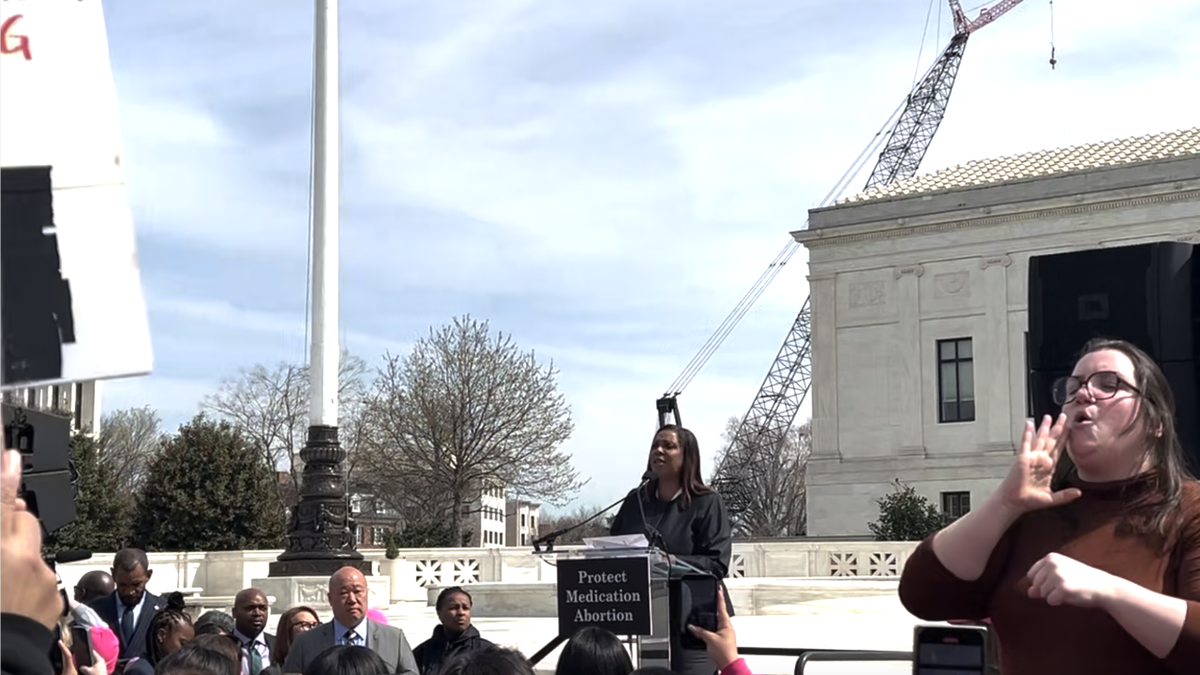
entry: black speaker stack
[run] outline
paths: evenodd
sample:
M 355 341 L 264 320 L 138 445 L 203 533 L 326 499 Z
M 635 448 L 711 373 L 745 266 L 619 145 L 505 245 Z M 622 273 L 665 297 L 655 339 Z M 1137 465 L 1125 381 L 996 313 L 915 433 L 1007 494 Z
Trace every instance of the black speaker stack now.
M 19 450 L 23 461 L 22 482 L 20 492 L 31 512 L 39 518 L 45 534 L 49 535 L 72 522 L 76 518 L 75 497 L 75 473 L 70 454 L 71 424 L 70 418 L 38 411 L 24 409 L 3 402 L 1 414 L 7 448 Z
M 1051 384 L 1059 377 L 1070 375 L 1081 347 L 1094 336 L 1128 340 L 1148 353 L 1161 366 L 1175 396 L 1177 427 L 1191 470 L 1200 476 L 1200 439 L 1197 432 L 1200 404 L 1197 394 L 1200 384 L 1200 261 L 1195 260 L 1195 245 L 1165 242 L 1142 245 L 1099 249 L 1032 257 L 1029 262 L 1028 291 L 1028 359 L 1031 412 L 1036 418 L 1059 412 L 1051 397 Z

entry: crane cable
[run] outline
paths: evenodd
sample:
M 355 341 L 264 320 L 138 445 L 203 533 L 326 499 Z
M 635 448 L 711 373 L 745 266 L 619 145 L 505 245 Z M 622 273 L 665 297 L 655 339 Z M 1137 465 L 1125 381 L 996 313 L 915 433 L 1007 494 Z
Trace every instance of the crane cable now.
M 1049 62 L 1053 70 L 1056 69 L 1056 64 L 1057 64 L 1055 43 L 1054 24 L 1054 0 L 1049 0 L 1050 22 L 1050 41 L 1051 53 Z
M 762 273 L 668 388 L 666 396 L 679 395 L 701 371 L 799 249 L 801 245 L 794 239 L 790 238 Z M 852 180 L 859 176 L 869 158 L 878 156 L 897 118 L 903 111 L 908 102 L 907 95 L 875 133 L 871 140 L 820 203 L 818 208 L 827 206 L 842 195 Z M 925 30 L 918 56 L 918 70 L 928 32 L 929 18 L 927 14 Z M 939 39 L 941 14 L 939 5 L 937 28 Z M 801 229 L 808 229 L 807 218 Z M 931 0 L 930 10 L 937 1 Z M 930 69 L 937 64 L 936 59 Z

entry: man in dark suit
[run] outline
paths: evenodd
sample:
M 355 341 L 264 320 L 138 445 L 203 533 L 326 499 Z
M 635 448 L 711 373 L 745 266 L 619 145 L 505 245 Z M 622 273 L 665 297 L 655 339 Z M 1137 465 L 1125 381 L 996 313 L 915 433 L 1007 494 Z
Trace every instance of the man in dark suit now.
M 262 671 L 272 665 L 270 656 L 275 644 L 275 636 L 265 632 L 269 608 L 265 594 L 257 588 L 247 588 L 237 593 L 232 613 L 235 623 L 233 635 L 239 639 L 242 644 L 243 659 L 242 664 L 242 675 L 260 675 Z
M 410 645 L 401 629 L 377 623 L 366 618 L 368 599 L 367 581 L 361 571 L 353 567 L 343 567 L 332 576 L 329 584 L 328 599 L 334 616 L 333 620 L 297 635 L 288 652 L 283 669 L 285 673 L 303 673 L 321 652 L 336 645 L 354 645 L 366 647 L 378 654 L 388 667 L 388 673 L 403 675 L 418 675 L 419 671 Z
M 163 598 L 147 591 L 146 586 L 152 575 L 146 553 L 140 549 L 129 548 L 119 551 L 114 558 L 111 574 L 117 589 L 111 594 L 92 601 L 89 606 L 110 626 L 119 641 L 118 665 L 133 658 L 140 657 L 145 651 L 147 630 L 155 613 L 167 605 Z

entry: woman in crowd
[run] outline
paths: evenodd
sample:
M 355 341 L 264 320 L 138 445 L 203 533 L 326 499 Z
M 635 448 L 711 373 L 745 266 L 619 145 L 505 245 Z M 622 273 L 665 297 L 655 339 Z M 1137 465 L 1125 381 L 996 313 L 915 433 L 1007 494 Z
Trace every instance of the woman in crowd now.
M 278 664 L 280 668 L 276 671 L 281 671 L 281 663 L 285 663 L 287 654 L 296 636 L 317 626 L 320 622 L 317 612 L 308 606 L 297 605 L 290 608 L 283 613 L 278 620 L 274 646 L 271 653 L 272 670 Z
M 412 651 L 421 675 L 439 675 L 445 662 L 463 652 L 480 649 L 493 644 L 482 638 L 471 622 L 472 600 L 470 593 L 458 586 L 444 589 L 438 596 L 435 607 L 440 623 L 434 630 L 431 638 L 420 644 Z
M 211 610 L 206 612 L 194 621 L 194 629 L 195 635 L 213 634 L 218 635 L 232 635 L 235 629 L 235 622 L 231 614 L 217 610 Z
M 633 669 L 632 662 L 625 646 L 616 635 L 609 631 L 596 627 L 585 627 L 574 634 L 565 644 L 557 662 L 556 675 L 628 675 Z
M 155 675 L 241 675 L 240 667 L 230 659 L 228 654 L 202 645 L 194 641 L 173 653 L 158 664 L 154 671 Z M 217 637 L 208 633 L 207 637 Z
M 147 633 L 147 644 L 146 651 L 141 657 L 131 660 L 126 666 L 124 672 L 128 675 L 153 675 L 156 665 L 165 658 L 180 649 L 194 638 L 194 631 L 192 621 L 187 611 L 183 595 L 177 591 L 168 595 L 166 599 L 167 603 L 165 607 L 157 611 L 152 618 Z
M 1194 674 L 1200 662 L 1200 485 L 1187 473 L 1176 429 L 1174 397 L 1159 366 L 1141 350 L 1125 341 L 1095 340 L 1086 345 L 1071 375 L 1055 383 L 1053 394 L 1063 411 L 1055 423 L 1047 416 L 1038 429 L 1028 422 L 1014 465 L 994 493 L 977 508 L 921 543 L 906 563 L 900 585 L 900 599 L 909 612 L 924 620 L 990 620 L 1000 640 L 1002 672 L 1034 675 L 1066 673 L 1168 675 Z
M 243 671 L 244 650 L 240 639 L 233 635 L 221 635 L 210 633 L 194 637 L 192 644 L 219 653 L 228 659 L 238 673 Z
M 611 527 L 611 535 L 645 534 L 651 543 L 681 562 L 714 575 L 722 583 L 728 572 L 732 555 L 732 526 L 722 497 L 702 481 L 698 442 L 691 430 L 675 425 L 665 425 L 655 434 L 649 453 L 647 468 L 655 477 L 641 489 L 630 493 L 614 518 Z M 686 663 L 676 663 L 676 670 L 682 675 L 711 675 L 715 667 L 710 657 L 702 650 L 686 650 Z M 733 609 L 726 595 L 726 610 L 732 615 Z
M 304 675 L 385 675 L 389 670 L 388 666 L 377 653 L 365 647 L 359 646 L 335 645 L 317 655 L 305 670 Z

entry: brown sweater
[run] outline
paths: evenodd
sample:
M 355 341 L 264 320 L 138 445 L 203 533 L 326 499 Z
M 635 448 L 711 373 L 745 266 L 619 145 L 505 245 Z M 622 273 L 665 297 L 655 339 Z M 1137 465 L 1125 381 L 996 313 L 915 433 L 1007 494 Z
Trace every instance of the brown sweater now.
M 931 548 L 932 536 L 921 543 L 908 560 L 900 581 L 899 596 L 906 609 L 921 620 L 930 621 L 990 619 L 1000 642 L 1002 671 L 1006 675 L 1200 675 L 1200 483 L 1185 484 L 1180 532 L 1171 538 L 1167 552 L 1157 552 L 1141 538 L 1116 534 L 1116 527 L 1125 506 L 1152 493 L 1154 481 L 1150 476 L 1112 483 L 1090 484 L 1074 479 L 1070 484 L 1083 490 L 1083 496 L 1067 506 L 1029 513 L 1015 523 L 997 545 L 982 576 L 972 583 L 957 578 L 943 566 Z M 1164 660 L 1154 657 L 1103 610 L 1051 605 L 1027 595 L 1029 583 L 1023 579 L 1034 563 L 1054 551 L 1152 590 L 1188 601 L 1187 617 L 1179 641 Z

